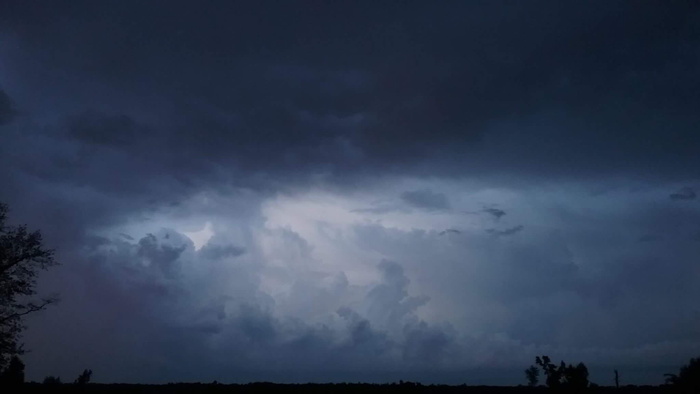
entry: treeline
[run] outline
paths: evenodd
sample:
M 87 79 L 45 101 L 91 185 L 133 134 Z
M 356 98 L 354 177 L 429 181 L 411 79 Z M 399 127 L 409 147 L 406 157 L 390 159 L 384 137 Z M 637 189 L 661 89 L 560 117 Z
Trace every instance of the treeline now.
M 535 387 L 521 386 L 477 386 L 461 385 L 457 386 L 441 385 L 423 385 L 419 383 L 407 382 L 386 384 L 341 383 L 333 384 L 285 384 L 263 383 L 238 384 L 198 383 L 184 383 L 156 385 L 110 384 L 89 384 L 82 386 L 77 386 L 72 384 L 54 385 L 48 385 L 37 383 L 25 383 L 26 392 L 52 393 L 119 393 L 165 394 L 178 393 L 216 393 L 249 394 L 271 393 L 276 394 L 389 394 L 393 393 L 412 394 L 545 394 L 552 393 L 552 389 L 542 386 Z M 615 394 L 654 394 L 675 393 L 669 386 L 631 386 L 611 387 L 601 387 L 590 388 L 586 393 Z M 558 391 L 564 393 L 568 391 Z
M 618 394 L 631 393 L 661 393 L 700 394 L 700 358 L 692 358 L 688 364 L 681 367 L 678 374 L 666 374 L 666 384 L 659 386 L 619 386 L 619 371 L 615 370 L 615 386 L 599 386 L 588 381 L 588 370 L 584 363 L 573 365 L 561 361 L 559 365 L 554 364 L 548 356 L 536 357 L 535 364 L 525 370 L 526 386 L 473 386 L 425 385 L 413 382 L 403 382 L 384 384 L 345 383 L 331 384 L 288 384 L 258 383 L 225 385 L 215 382 L 207 384 L 199 383 L 173 383 L 165 385 L 91 384 L 92 370 L 86 369 L 71 383 L 63 383 L 60 377 L 48 376 L 41 382 L 25 382 L 24 370 L 25 366 L 18 356 L 13 356 L 7 367 L 0 372 L 0 388 L 29 389 L 33 392 L 86 392 L 113 393 L 119 392 L 142 393 L 217 392 L 242 393 L 265 392 L 290 393 L 355 393 L 360 391 L 364 394 L 397 392 L 421 394 L 436 393 L 527 393 L 614 393 Z M 545 376 L 545 385 L 539 385 L 540 369 Z

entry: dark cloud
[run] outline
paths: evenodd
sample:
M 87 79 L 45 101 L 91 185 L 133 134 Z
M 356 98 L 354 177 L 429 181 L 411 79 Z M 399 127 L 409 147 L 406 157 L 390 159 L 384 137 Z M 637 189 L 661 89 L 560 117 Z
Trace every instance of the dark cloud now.
M 187 244 L 182 244 L 177 246 L 173 245 L 169 245 L 161 242 L 170 239 L 170 234 L 166 232 L 160 241 L 154 234 L 148 234 L 139 240 L 136 256 L 145 259 L 147 265 L 155 267 L 167 276 L 171 276 L 179 270 L 173 266 L 187 247 Z
M 490 215 L 497 220 L 498 220 L 507 213 L 503 210 L 496 208 L 484 208 L 483 211 L 484 212 Z
M 1 126 L 10 122 L 13 120 L 16 114 L 16 111 L 14 107 L 14 104 L 11 99 L 6 92 L 0 89 L 0 126 Z
M 450 204 L 448 199 L 444 194 L 425 189 L 426 190 L 416 190 L 403 192 L 400 197 L 406 203 L 414 207 L 429 210 L 450 210 Z
M 203 246 L 199 253 L 206 258 L 214 260 L 230 257 L 236 257 L 241 255 L 245 253 L 245 248 L 239 247 L 232 245 L 220 245 L 208 243 Z
M 692 200 L 696 199 L 697 195 L 693 188 L 689 187 L 685 187 L 674 193 L 670 194 L 671 195 L 669 197 L 673 200 Z
M 508 236 L 513 235 L 523 230 L 525 226 L 521 225 L 518 225 L 513 227 L 499 230 L 500 229 L 487 229 L 486 232 L 498 236 Z
M 18 3 L 3 8 L 8 33 L 27 50 L 5 53 L 11 75 L 25 84 L 14 87 L 28 104 L 63 100 L 66 118 L 90 109 L 116 114 L 98 121 L 79 114 L 73 138 L 97 144 L 127 144 L 142 133 L 138 119 L 148 120 L 154 134 L 148 147 L 159 154 L 149 159 L 158 167 L 181 171 L 173 157 L 181 157 L 191 165 L 182 175 L 190 180 L 221 166 L 235 173 L 239 182 L 259 183 L 261 179 L 291 184 L 320 174 L 344 176 L 330 178 L 353 183 L 356 177 L 381 174 L 477 176 L 507 172 L 535 177 L 546 176 L 581 177 L 621 172 L 680 177 L 697 167 L 696 92 L 700 82 L 694 70 L 698 60 L 690 49 L 698 45 L 697 6 L 674 7 L 655 3 L 629 9 L 621 4 L 600 3 L 596 8 L 542 1 L 531 4 L 449 4 L 433 7 L 417 4 L 402 6 L 355 3 L 351 5 L 315 5 L 309 14 L 287 5 L 250 5 L 232 10 L 228 4 L 205 4 L 194 14 L 186 2 L 168 3 L 168 10 L 129 3 L 86 3 L 78 7 L 55 6 L 38 9 Z M 42 84 L 42 99 L 30 99 L 37 95 L 29 77 Z M 50 70 L 38 74 L 37 64 L 50 64 Z M 49 77 L 54 74 L 65 75 L 65 84 Z M 67 84 L 80 78 L 85 88 Z M 588 157 L 595 150 L 596 161 Z
M 462 233 L 458 230 L 456 229 L 447 229 L 445 230 L 444 230 L 439 233 L 440 235 L 451 234 L 458 234 Z
M 406 327 L 406 343 L 403 350 L 403 358 L 426 365 L 439 365 L 443 360 L 444 355 L 451 349 L 455 347 L 454 338 L 446 331 L 438 327 L 430 327 L 425 321 L 420 323 Z
M 92 111 L 88 111 L 75 116 L 68 120 L 68 128 L 69 136 L 82 143 L 118 147 L 135 143 L 135 140 L 139 137 L 135 122 L 132 119 L 125 115 L 106 116 L 103 114 Z

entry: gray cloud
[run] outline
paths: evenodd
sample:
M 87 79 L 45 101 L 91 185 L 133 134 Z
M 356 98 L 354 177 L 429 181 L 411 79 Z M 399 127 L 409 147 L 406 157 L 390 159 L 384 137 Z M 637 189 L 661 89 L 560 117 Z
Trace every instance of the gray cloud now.
M 693 188 L 689 187 L 685 187 L 674 193 L 670 194 L 671 195 L 669 197 L 673 200 L 693 200 L 697 197 L 695 192 Z
M 492 208 L 484 208 L 483 211 L 484 212 L 491 215 L 494 219 L 498 220 L 502 217 L 506 215 L 505 211 L 501 209 L 490 207 Z
M 6 92 L 0 89 L 0 126 L 8 123 L 12 121 L 16 114 L 16 111 L 14 107 L 14 104 Z
M 239 256 L 245 253 L 245 248 L 239 247 L 232 245 L 219 245 L 208 243 L 198 252 L 203 256 L 209 259 L 216 260 L 229 257 L 234 257 Z
M 486 232 L 487 232 L 494 235 L 501 236 L 508 236 L 513 235 L 523 230 L 525 226 L 521 225 L 519 225 L 512 227 L 499 230 L 500 229 L 487 229 Z
M 132 119 L 125 115 L 108 116 L 91 110 L 72 117 L 68 120 L 67 131 L 70 137 L 82 143 L 117 147 L 134 144 L 138 137 L 135 123 Z
M 450 204 L 448 199 L 444 194 L 431 191 L 432 190 L 424 190 L 405 191 L 400 195 L 401 199 L 406 203 L 414 207 L 429 210 L 450 210 Z

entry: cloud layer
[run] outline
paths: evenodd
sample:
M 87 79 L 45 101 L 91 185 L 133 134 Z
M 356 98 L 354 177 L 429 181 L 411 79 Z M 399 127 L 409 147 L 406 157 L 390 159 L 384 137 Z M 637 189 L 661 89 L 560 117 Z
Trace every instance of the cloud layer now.
M 693 4 L 598 2 L 575 5 L 557 1 L 419 4 L 332 3 L 154 2 L 52 2 L 40 8 L 19 0 L 0 4 L 0 200 L 9 204 L 12 220 L 42 230 L 49 245 L 57 248 L 63 266 L 42 276 L 41 291 L 61 293 L 61 305 L 29 320 L 27 365 L 29 377 L 68 376 L 92 367 L 97 380 L 152 382 L 179 380 L 252 381 L 418 380 L 453 383 L 522 383 L 522 371 L 539 354 L 628 371 L 635 381 L 654 383 L 700 349 L 698 294 L 697 248 L 700 243 L 698 98 L 699 8 Z

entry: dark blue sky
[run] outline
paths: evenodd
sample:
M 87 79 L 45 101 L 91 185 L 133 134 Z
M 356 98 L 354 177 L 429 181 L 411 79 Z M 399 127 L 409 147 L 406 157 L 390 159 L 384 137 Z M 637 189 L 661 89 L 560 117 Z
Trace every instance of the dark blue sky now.
M 0 200 L 11 206 L 11 219 L 41 230 L 63 265 L 42 275 L 40 292 L 61 294 L 61 304 L 28 320 L 26 360 L 29 378 L 39 380 L 48 375 L 71 376 L 92 367 L 96 381 L 152 382 L 185 381 L 369 381 L 420 380 L 424 382 L 506 384 L 524 383 L 523 371 L 539 354 L 590 365 L 596 382 L 610 385 L 614 367 L 628 383 L 655 383 L 700 351 L 699 309 L 700 191 L 700 7 L 693 2 L 578 1 L 454 1 L 432 2 L 224 1 L 2 1 L 0 14 Z

